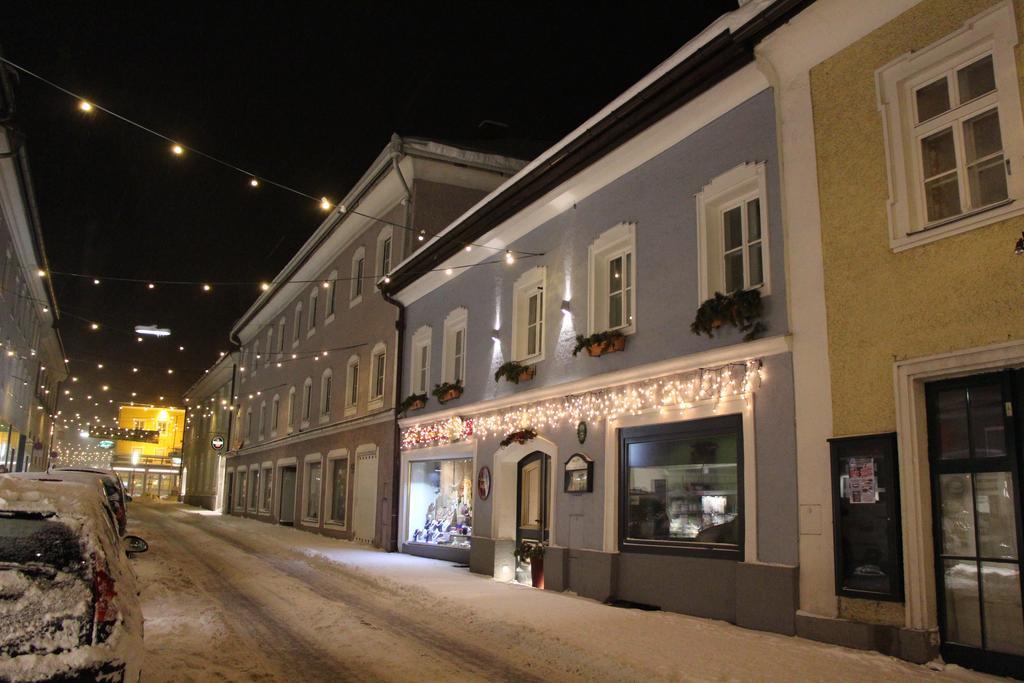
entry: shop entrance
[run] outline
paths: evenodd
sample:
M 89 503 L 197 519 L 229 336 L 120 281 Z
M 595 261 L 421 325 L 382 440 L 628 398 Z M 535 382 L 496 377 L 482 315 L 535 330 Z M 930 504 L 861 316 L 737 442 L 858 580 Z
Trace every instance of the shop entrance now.
M 1024 404 L 1021 400 L 1022 372 L 1006 371 L 932 383 L 926 386 L 929 455 L 931 475 L 936 572 L 942 656 L 949 661 L 997 674 L 1018 676 L 1024 675 L 1024 614 L 1022 610 L 1021 523 L 1021 417 Z
M 525 540 L 540 543 L 547 542 L 549 534 L 548 507 L 548 487 L 550 464 L 550 457 L 542 452 L 536 451 L 520 460 L 517 468 L 518 476 L 516 517 L 517 521 L 516 540 L 517 545 Z
M 279 498 L 280 502 L 279 519 L 280 524 L 290 526 L 294 524 L 295 499 L 297 476 L 297 468 L 293 466 L 282 468 L 279 487 Z

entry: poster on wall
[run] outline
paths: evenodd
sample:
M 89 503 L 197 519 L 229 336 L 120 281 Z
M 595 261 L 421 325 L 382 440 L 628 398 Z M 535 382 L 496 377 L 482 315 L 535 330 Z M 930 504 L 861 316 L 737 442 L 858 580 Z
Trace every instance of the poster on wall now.
M 858 457 L 851 457 L 846 460 L 847 466 L 846 496 L 848 501 L 853 504 L 869 504 L 876 503 L 878 499 L 876 471 L 874 458 Z

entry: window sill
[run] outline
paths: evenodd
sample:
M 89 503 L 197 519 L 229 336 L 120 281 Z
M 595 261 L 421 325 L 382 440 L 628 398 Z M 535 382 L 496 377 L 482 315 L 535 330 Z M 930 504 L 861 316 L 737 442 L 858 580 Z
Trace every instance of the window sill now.
M 362 295 L 350 300 L 349 305 L 349 309 L 353 308 L 361 303 L 362 303 Z
M 972 211 L 961 216 L 927 226 L 921 229 L 890 240 L 890 248 L 896 253 L 986 226 L 1024 214 L 1024 201 L 1017 199 L 1007 199 L 1000 203 Z
M 324 527 L 334 530 L 343 531 L 347 531 L 348 529 L 347 524 L 334 521 L 324 521 Z
M 308 428 L 310 424 L 308 420 L 303 420 L 300 427 L 300 430 Z
M 384 400 L 382 395 L 381 397 L 374 398 L 369 401 L 367 407 L 368 410 L 371 410 L 383 407 Z
M 351 406 L 346 408 L 344 412 L 344 416 L 347 417 L 356 414 L 357 410 L 357 406 Z
M 650 542 L 622 541 L 619 545 L 620 552 L 659 555 L 671 555 L 720 560 L 744 561 L 743 549 L 735 546 L 723 547 L 708 545 L 680 543 L 660 543 L 656 541 Z
M 323 425 L 324 424 L 328 423 L 330 420 L 330 415 L 328 414 L 324 414 L 319 417 L 319 424 Z
M 293 349 L 297 348 L 300 342 L 300 340 L 298 339 L 294 339 L 292 343 L 291 348 Z
M 305 526 L 314 526 L 319 527 L 320 525 L 319 519 L 316 518 L 302 517 L 300 522 Z
M 315 327 L 311 328 L 310 327 L 307 331 L 306 338 L 310 338 L 315 335 L 316 331 Z
M 331 314 L 327 316 L 324 320 L 324 324 L 325 326 L 333 322 L 335 318 L 335 314 L 331 312 Z

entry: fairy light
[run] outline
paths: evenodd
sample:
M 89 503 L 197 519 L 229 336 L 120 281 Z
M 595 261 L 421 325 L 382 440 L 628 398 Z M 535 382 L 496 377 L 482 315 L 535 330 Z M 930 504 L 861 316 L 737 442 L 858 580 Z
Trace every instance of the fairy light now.
M 251 178 L 249 183 L 251 187 L 255 188 L 259 186 L 259 183 L 258 179 L 254 177 L 255 178 Z
M 493 435 L 504 435 L 527 427 L 537 431 L 564 426 L 574 427 L 580 420 L 596 424 L 628 415 L 635 415 L 648 411 L 685 410 L 698 403 L 710 403 L 714 412 L 723 400 L 743 397 L 746 401 L 761 384 L 762 363 L 759 358 L 712 368 L 702 368 L 677 375 L 653 379 L 618 387 L 596 390 L 512 407 L 508 409 L 474 416 L 470 419 L 452 418 L 414 425 L 402 430 L 402 448 L 406 450 L 448 444 L 474 435 L 484 438 Z
M 172 153 L 178 156 L 183 155 L 184 151 L 184 147 L 179 144 L 174 144 L 171 148 Z
M 332 205 L 330 201 L 325 197 L 321 197 L 319 206 L 322 210 L 327 211 L 331 209 Z
M 515 258 L 511 251 L 512 250 L 506 250 L 505 257 L 505 262 L 509 264 L 513 264 L 515 262 Z
M 212 289 L 210 285 L 206 283 L 202 284 L 202 289 L 204 292 L 208 292 Z
M 78 106 L 79 110 L 83 112 L 88 113 L 92 112 L 94 108 L 92 104 L 88 101 L 83 99 L 79 102 Z

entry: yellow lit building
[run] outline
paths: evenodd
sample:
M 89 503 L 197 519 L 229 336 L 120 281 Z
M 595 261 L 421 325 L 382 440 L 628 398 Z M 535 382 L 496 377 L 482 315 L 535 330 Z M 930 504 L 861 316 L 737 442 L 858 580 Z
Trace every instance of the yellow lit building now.
M 130 494 L 135 497 L 144 495 L 166 499 L 176 499 L 181 491 L 181 457 L 185 412 L 182 408 L 123 404 L 118 409 L 118 431 L 113 461 L 113 465 Z

